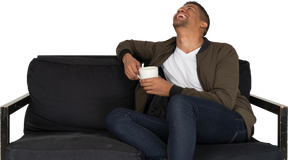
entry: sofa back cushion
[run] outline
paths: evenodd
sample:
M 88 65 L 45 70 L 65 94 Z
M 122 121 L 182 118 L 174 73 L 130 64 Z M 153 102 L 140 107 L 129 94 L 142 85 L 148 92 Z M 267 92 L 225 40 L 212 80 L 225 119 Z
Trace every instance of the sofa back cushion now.
M 242 95 L 244 95 L 249 101 L 250 99 L 251 84 L 252 82 L 251 83 L 251 78 L 250 63 L 247 61 L 243 60 L 239 60 L 239 89 Z
M 85 131 L 106 130 L 105 123 L 105 118 L 108 113 L 114 109 L 120 107 L 134 109 L 134 91 L 138 82 L 129 80 L 124 73 L 123 64 L 114 56 L 93 56 L 89 57 L 51 56 L 42 56 L 32 60 L 29 66 L 27 79 L 28 83 L 28 88 L 30 95 L 30 101 L 26 112 L 24 128 L 25 133 L 31 132 L 54 131 Z

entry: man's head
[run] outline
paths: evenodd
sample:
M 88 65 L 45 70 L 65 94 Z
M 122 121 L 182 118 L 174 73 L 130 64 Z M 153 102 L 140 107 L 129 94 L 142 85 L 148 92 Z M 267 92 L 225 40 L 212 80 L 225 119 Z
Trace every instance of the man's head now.
M 201 30 L 203 30 L 203 36 L 205 36 L 208 30 L 210 25 L 210 21 L 209 16 L 204 8 L 198 3 L 194 1 L 190 1 L 190 2 L 185 3 L 183 7 L 180 8 L 174 16 L 173 19 L 173 25 L 175 29 L 178 27 L 187 27 L 187 25 L 188 25 L 194 29 L 196 28 L 194 27 L 200 27 Z

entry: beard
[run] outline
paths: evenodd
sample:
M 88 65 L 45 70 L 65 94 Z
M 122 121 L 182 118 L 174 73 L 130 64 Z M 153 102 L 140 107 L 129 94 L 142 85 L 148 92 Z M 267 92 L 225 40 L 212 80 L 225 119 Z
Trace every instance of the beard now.
M 173 23 L 174 28 L 181 27 L 186 27 L 188 23 L 187 18 L 185 21 L 181 20 L 183 21 L 175 20 Z

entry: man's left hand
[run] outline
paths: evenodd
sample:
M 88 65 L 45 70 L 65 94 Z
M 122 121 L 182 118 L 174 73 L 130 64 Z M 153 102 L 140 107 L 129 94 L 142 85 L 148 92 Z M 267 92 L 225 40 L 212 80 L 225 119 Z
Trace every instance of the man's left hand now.
M 148 94 L 154 94 L 159 96 L 168 97 L 169 97 L 169 92 L 173 85 L 171 84 L 167 81 L 162 78 L 163 77 L 158 76 L 158 78 L 152 78 L 140 80 L 140 84 L 143 88 Z

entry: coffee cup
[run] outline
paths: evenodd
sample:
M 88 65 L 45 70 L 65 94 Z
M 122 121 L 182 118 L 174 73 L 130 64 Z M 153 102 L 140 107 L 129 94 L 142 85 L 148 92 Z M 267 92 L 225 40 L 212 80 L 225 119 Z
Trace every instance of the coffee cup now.
M 139 69 L 139 74 L 141 75 L 137 75 L 139 79 L 146 79 L 151 78 L 158 77 L 158 67 L 154 66 L 147 66 L 149 67 L 144 67 Z

